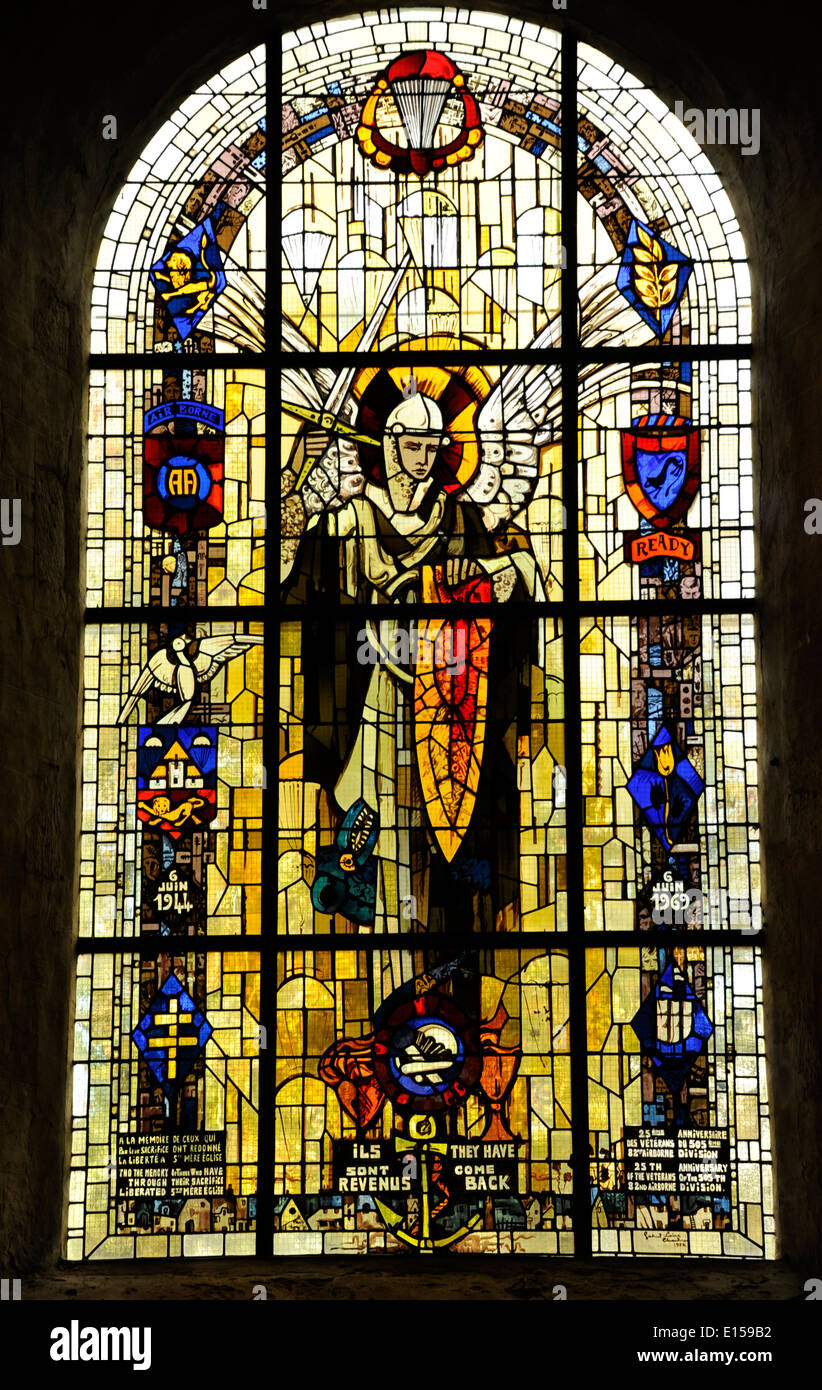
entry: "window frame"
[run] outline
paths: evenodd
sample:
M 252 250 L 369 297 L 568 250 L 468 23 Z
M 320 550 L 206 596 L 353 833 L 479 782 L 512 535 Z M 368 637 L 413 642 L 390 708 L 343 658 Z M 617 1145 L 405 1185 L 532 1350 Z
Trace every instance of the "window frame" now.
M 276 963 L 282 953 L 320 948 L 325 951 L 426 946 L 535 947 L 567 953 L 570 977 L 571 1120 L 573 1141 L 573 1255 L 541 1259 L 591 1259 L 592 1215 L 589 1187 L 589 1135 L 586 958 L 592 948 L 662 944 L 730 947 L 735 943 L 727 928 L 702 928 L 697 934 L 673 927 L 660 934 L 583 929 L 583 826 L 579 638 L 581 618 L 678 614 L 758 614 L 758 599 L 580 601 L 577 517 L 580 503 L 578 441 L 580 369 L 588 363 L 642 364 L 678 361 L 752 361 L 754 344 L 620 347 L 582 347 L 578 328 L 577 237 L 578 170 L 576 137 L 570 149 L 563 136 L 560 143 L 561 241 L 568 255 L 560 275 L 560 346 L 542 350 L 482 350 L 471 353 L 471 363 L 557 364 L 561 381 L 561 498 L 566 520 L 562 542 L 562 598 L 528 603 L 528 619 L 557 618 L 563 626 L 567 925 L 563 932 L 377 935 L 337 937 L 315 934 L 291 938 L 277 931 L 277 855 L 264 853 L 260 936 L 162 936 L 162 951 L 203 954 L 242 948 L 259 953 L 262 1038 L 276 1038 Z M 307 610 L 279 601 L 280 469 L 277 431 L 267 426 L 265 486 L 269 543 L 266 549 L 264 602 L 259 605 L 175 608 L 128 606 L 86 608 L 83 626 L 179 621 L 183 610 L 190 621 L 262 622 L 269 644 L 264 687 L 263 760 L 269 775 L 263 789 L 263 844 L 272 842 L 278 827 L 279 778 L 275 753 L 278 731 L 274 723 L 278 677 L 277 642 L 283 624 L 308 618 Z M 182 356 L 181 363 L 206 369 L 254 368 L 264 373 L 267 420 L 278 421 L 281 372 L 286 367 L 374 365 L 374 353 L 336 352 L 288 353 L 280 347 L 282 284 L 279 265 L 280 217 L 277 197 L 266 195 L 266 289 L 264 319 L 265 351 Z M 273 1045 L 260 1047 L 256 1260 L 271 1260 L 275 1197 L 271 1176 L 274 1170 L 275 1054 Z M 575 111 L 574 137 L 580 117 L 578 102 L 578 44 L 590 41 L 556 14 L 550 22 L 561 38 L 562 111 Z M 266 130 L 279 130 L 281 91 L 276 38 L 294 27 L 294 21 L 270 23 L 259 41 L 266 45 Z M 133 937 L 76 938 L 76 955 L 151 956 L 157 953 L 158 936 L 135 931 Z M 157 369 L 165 365 L 158 353 L 91 353 L 89 369 Z M 464 359 L 466 354 L 432 349 L 418 355 L 431 362 Z M 397 605 L 392 614 L 418 617 L 430 610 L 426 605 Z M 380 363 L 404 365 L 409 358 L 402 353 L 381 352 Z M 685 1256 L 726 1266 L 730 1256 Z M 358 617 L 373 616 L 367 608 L 357 608 Z M 249 1257 L 221 1255 L 219 1262 Z M 126 1263 L 132 1271 L 139 1255 Z M 620 1253 L 619 1260 L 640 1258 Z

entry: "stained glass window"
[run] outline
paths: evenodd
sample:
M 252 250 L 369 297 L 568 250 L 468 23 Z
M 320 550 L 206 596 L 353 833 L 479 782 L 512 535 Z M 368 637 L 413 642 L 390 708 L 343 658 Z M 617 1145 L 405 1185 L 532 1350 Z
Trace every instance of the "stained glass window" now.
M 135 164 L 108 220 L 94 277 L 88 423 L 86 585 L 78 946 L 68 1258 L 255 1254 L 259 1237 L 260 1096 L 264 914 L 265 676 L 266 376 L 264 354 L 266 247 L 266 58 L 262 47 L 223 68 L 175 111 Z
M 513 16 L 430 7 L 353 14 L 286 33 L 276 60 L 282 140 L 281 198 L 265 203 L 267 107 L 264 47 L 228 65 L 178 109 L 137 162 L 109 219 L 95 274 L 89 412 L 87 594 L 74 1109 L 68 1256 L 464 1254 L 774 1256 L 763 1007 L 757 782 L 757 658 L 750 375 L 750 285 L 742 239 L 729 201 L 702 150 L 656 96 L 600 51 Z M 279 447 L 266 447 L 266 389 L 276 406 Z

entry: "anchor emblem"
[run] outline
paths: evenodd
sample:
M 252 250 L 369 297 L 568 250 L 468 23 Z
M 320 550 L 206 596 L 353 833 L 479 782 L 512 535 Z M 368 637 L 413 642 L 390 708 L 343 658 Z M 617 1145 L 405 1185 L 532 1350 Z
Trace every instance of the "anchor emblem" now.
M 449 1202 L 449 1194 L 442 1180 L 442 1157 L 447 1151 L 447 1144 L 435 1141 L 436 1127 L 430 1115 L 412 1116 L 409 1125 L 410 1140 L 397 1136 L 395 1140 L 395 1152 L 406 1154 L 405 1162 L 412 1159 L 413 1171 L 420 1177 L 420 1208 L 418 1222 L 409 1231 L 404 1224 L 406 1218 L 377 1198 L 375 1202 L 382 1219 L 396 1239 L 422 1253 L 432 1253 L 438 1249 L 445 1249 L 462 1239 L 478 1226 L 482 1218 L 479 1212 L 456 1230 L 444 1237 L 432 1236 L 432 1223 Z M 434 1188 L 443 1193 L 439 1201 L 433 1198 Z
M 402 1244 L 421 1253 L 433 1253 L 457 1244 L 482 1224 L 487 1211 L 475 1211 L 454 1230 L 448 1227 L 463 1215 L 454 1202 L 476 1201 L 475 1191 L 512 1191 L 508 1185 L 464 1188 L 464 1169 L 451 1165 L 454 1123 L 450 1120 L 474 1093 L 484 1098 L 488 1106 L 487 1126 L 472 1153 L 485 1144 L 516 1147 L 504 1116 L 505 1101 L 519 1066 L 519 1050 L 500 1043 L 500 1035 L 509 1016 L 501 1004 L 493 1018 L 481 1023 L 461 1010 L 451 988 L 452 977 L 467 970 L 464 955 L 413 978 L 395 990 L 375 1013 L 373 1034 L 362 1038 L 337 1040 L 320 1059 L 319 1076 L 335 1090 L 340 1104 L 356 1124 L 361 1137 L 374 1126 L 386 1103 L 391 1103 L 394 1134 L 382 1144 L 354 1142 L 351 1158 L 346 1157 L 345 1140 L 335 1152 L 340 1163 L 339 1181 L 350 1181 L 344 1164 L 379 1160 L 384 1181 L 370 1192 L 403 1191 L 405 1200 L 401 1212 L 374 1194 L 375 1208 L 388 1231 Z M 354 1177 L 364 1182 L 368 1170 L 358 1169 Z M 448 1185 L 459 1189 L 453 1196 Z

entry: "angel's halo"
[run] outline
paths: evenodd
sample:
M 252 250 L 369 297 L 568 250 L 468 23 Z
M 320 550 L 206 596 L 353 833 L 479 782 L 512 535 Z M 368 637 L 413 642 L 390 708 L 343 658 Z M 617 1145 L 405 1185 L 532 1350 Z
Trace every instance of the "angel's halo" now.
M 416 380 L 416 390 L 436 401 L 443 416 L 444 442 L 437 461 L 437 478 L 445 492 L 455 492 L 467 486 L 480 467 L 481 455 L 476 419 L 495 385 L 487 370 L 470 362 L 454 363 L 416 361 L 410 366 L 363 368 L 352 385 L 353 393 L 358 402 L 357 430 L 362 433 L 382 438 L 388 416 L 401 397 L 410 372 Z M 433 350 L 465 347 L 467 357 L 481 345 L 463 339 L 430 337 L 402 344 L 404 351 L 428 354 Z M 364 469 L 375 481 L 384 482 L 382 452 L 366 445 L 359 445 Z

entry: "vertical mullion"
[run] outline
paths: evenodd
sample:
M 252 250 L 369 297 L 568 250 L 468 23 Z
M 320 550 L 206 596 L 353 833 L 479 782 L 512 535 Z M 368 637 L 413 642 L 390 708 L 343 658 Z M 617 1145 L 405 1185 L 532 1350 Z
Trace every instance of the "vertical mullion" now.
M 268 836 L 277 834 L 277 734 L 275 716 L 278 677 L 279 625 L 277 621 L 279 512 L 278 453 L 274 446 L 273 409 L 279 402 L 273 397 L 271 380 L 272 332 L 278 321 L 281 288 L 279 276 L 274 273 L 274 257 L 279 219 L 273 188 L 266 187 L 266 233 L 264 325 L 266 409 L 265 510 L 264 675 L 262 829 L 262 853 L 260 935 L 260 1023 L 262 1030 L 259 1057 L 256 1257 L 271 1257 L 273 1224 L 274 1059 L 276 970 L 273 949 L 276 931 L 277 873 L 277 846 L 268 847 Z M 273 76 L 271 69 L 272 52 L 278 51 L 271 41 L 266 46 L 266 181 L 269 185 L 272 174 L 272 116 L 277 110 L 272 94 Z
M 581 740 L 579 657 L 578 418 L 577 161 L 577 48 L 575 38 L 565 30 L 562 37 L 561 108 L 561 198 L 562 244 L 566 252 L 561 284 L 562 413 L 562 466 L 564 515 L 563 546 L 563 644 L 565 699 L 567 922 L 569 956 L 574 1255 L 581 1258 L 591 1254 L 588 1147 L 588 1098 L 585 961 L 583 897 Z

